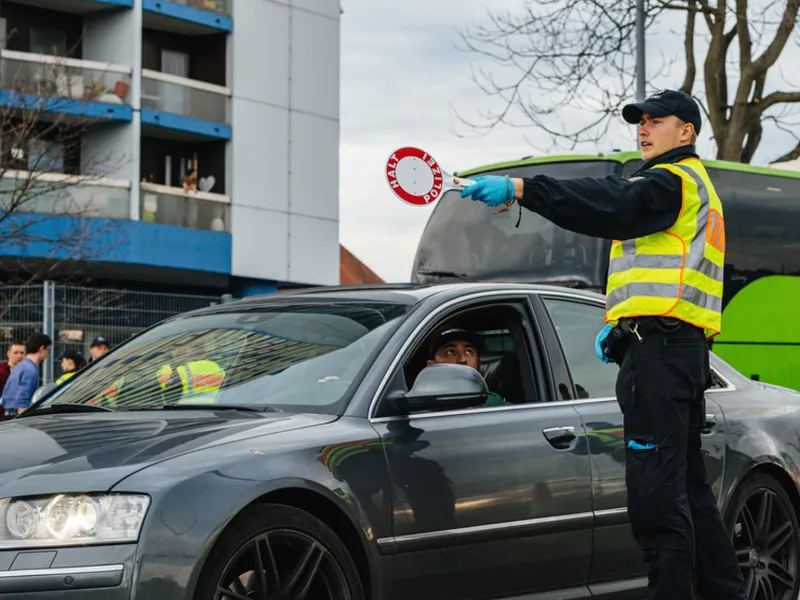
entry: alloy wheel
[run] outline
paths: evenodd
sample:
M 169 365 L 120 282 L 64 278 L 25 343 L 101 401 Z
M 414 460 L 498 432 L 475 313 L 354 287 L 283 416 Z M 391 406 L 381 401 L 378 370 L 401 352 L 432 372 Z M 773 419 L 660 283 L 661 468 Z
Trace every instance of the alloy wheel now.
M 255 537 L 241 547 L 225 567 L 217 585 L 214 600 L 349 600 L 351 596 L 341 567 L 331 553 L 318 540 L 303 532 L 292 530 L 273 530 Z
M 797 559 L 798 533 L 793 525 L 790 513 L 791 509 L 778 494 L 767 488 L 757 488 L 746 498 L 739 511 L 734 526 L 734 536 L 733 540 L 737 558 L 745 580 L 745 589 L 748 600 L 789 600 L 795 587 L 797 572 Z

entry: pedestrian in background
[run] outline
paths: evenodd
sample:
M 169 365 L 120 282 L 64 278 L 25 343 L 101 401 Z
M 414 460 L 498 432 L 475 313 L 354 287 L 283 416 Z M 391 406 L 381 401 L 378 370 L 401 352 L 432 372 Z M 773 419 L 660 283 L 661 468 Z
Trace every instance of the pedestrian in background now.
M 2 391 L 11 373 L 12 369 L 24 359 L 25 355 L 25 342 L 22 340 L 14 340 L 9 346 L 6 353 L 7 361 L 0 362 L 0 422 L 4 417 L 4 409 L 2 405 Z
M 2 402 L 5 412 L 5 419 L 14 418 L 30 406 L 34 394 L 39 385 L 39 366 L 48 356 L 52 341 L 50 337 L 43 333 L 38 332 L 31 335 L 26 341 L 25 346 L 26 356 L 12 371 L 3 389 L 2 396 Z
M 96 337 L 92 342 L 90 346 L 90 356 L 89 362 L 95 361 L 101 357 L 109 351 L 109 345 L 104 337 Z

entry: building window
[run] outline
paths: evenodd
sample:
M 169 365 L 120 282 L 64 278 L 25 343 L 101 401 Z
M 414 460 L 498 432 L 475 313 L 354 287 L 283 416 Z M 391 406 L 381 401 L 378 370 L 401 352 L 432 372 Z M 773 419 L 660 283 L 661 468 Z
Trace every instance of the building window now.
M 53 28 L 31 27 L 30 32 L 30 52 L 38 54 L 61 56 L 67 56 L 67 33 L 63 30 Z
M 28 146 L 27 167 L 28 171 L 55 173 L 65 173 L 64 158 L 64 144 L 56 141 L 36 139 L 29 141 Z

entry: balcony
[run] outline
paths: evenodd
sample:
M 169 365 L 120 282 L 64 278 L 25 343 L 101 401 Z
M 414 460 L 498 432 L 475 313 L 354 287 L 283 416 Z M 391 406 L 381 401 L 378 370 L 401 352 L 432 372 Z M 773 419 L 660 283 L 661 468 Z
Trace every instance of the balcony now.
M 142 75 L 141 117 L 143 126 L 159 127 L 188 134 L 204 138 L 229 140 L 231 136 L 231 128 L 229 124 L 229 105 L 231 93 L 228 88 L 177 76 L 170 75 L 143 68 Z
M 232 18 L 232 0 L 143 0 L 143 23 L 145 27 L 176 33 L 191 35 L 200 35 L 215 32 L 231 32 L 233 27 Z
M 129 95 L 132 69 L 128 67 L 93 61 L 7 50 L 0 50 L 0 101 L 3 105 L 26 110 L 39 110 L 45 113 L 58 113 L 106 120 L 129 121 L 133 118 Z
M 197 191 L 188 191 L 178 188 L 145 182 L 141 182 L 140 220 L 148 222 L 216 232 L 229 232 L 229 199 L 226 195 Z
M 78 14 L 87 14 L 115 8 L 133 8 L 133 0 L 15 0 L 16 3 L 30 6 Z
M 49 214 L 97 218 L 126 219 L 130 217 L 130 181 L 55 173 L 33 173 L 28 171 L 6 170 L 0 180 L 0 210 L 8 211 L 12 205 L 14 213 Z

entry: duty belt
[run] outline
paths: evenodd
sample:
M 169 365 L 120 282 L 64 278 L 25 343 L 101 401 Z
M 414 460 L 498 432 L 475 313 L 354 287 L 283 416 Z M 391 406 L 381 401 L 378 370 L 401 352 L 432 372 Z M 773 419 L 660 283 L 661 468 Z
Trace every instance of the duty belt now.
M 676 331 L 683 327 L 691 327 L 702 333 L 702 329 L 674 317 L 652 316 L 642 316 L 638 317 L 627 317 L 620 319 L 619 326 L 623 331 L 632 333 L 641 339 L 641 332 L 649 330 L 657 330 L 667 333 Z

